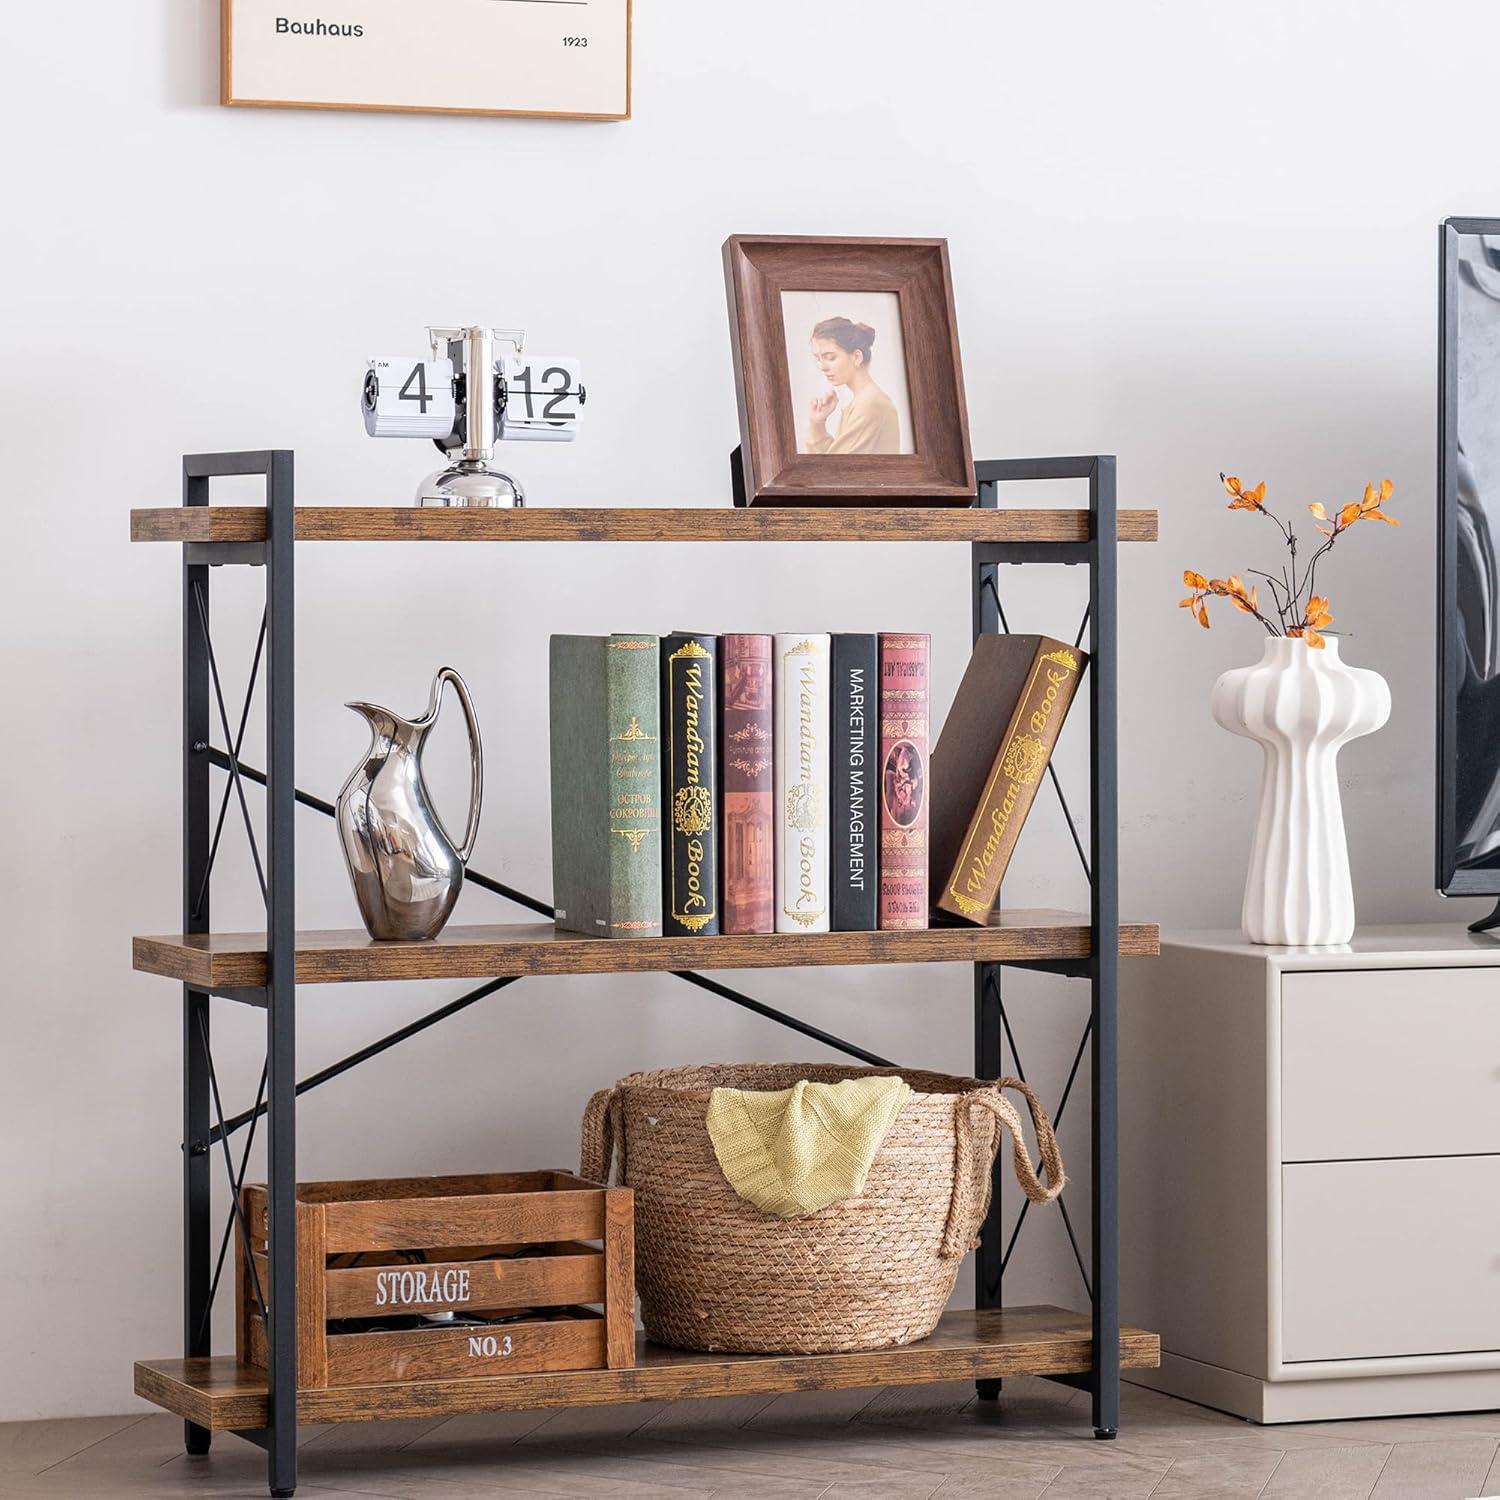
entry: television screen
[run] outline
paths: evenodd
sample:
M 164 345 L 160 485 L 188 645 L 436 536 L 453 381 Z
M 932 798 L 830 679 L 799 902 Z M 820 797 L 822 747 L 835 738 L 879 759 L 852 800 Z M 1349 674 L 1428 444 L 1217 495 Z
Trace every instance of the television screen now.
M 1500 556 L 1500 261 L 1500 220 L 1448 220 L 1443 229 L 1442 327 L 1440 588 L 1439 886 L 1453 894 L 1500 892 Z

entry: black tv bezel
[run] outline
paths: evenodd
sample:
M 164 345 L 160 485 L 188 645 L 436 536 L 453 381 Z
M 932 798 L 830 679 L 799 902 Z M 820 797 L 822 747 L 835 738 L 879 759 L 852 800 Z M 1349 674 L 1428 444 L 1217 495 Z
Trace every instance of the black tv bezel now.
M 1466 870 L 1457 868 L 1456 786 L 1457 696 L 1459 684 L 1460 636 L 1457 603 L 1457 471 L 1452 459 L 1457 447 L 1457 299 L 1450 294 L 1457 276 L 1459 235 L 1500 235 L 1500 218 L 1450 217 L 1440 226 L 1439 285 L 1438 479 L 1437 570 L 1437 802 L 1436 885 L 1444 896 L 1500 895 L 1500 869 Z

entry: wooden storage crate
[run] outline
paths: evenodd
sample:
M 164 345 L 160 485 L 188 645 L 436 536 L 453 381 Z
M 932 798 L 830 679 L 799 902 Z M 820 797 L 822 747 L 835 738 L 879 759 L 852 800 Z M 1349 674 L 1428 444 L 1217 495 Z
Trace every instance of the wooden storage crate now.
M 606 1188 L 557 1170 L 523 1173 L 305 1183 L 297 1186 L 298 1387 L 306 1389 L 576 1369 L 631 1368 L 635 1360 L 633 1196 L 628 1188 Z M 266 1189 L 254 1184 L 241 1194 L 252 1252 L 237 1235 L 237 1358 L 242 1365 L 266 1367 L 266 1335 L 255 1287 L 268 1291 Z M 340 1331 L 339 1320 L 447 1313 L 512 1321 L 357 1332 Z

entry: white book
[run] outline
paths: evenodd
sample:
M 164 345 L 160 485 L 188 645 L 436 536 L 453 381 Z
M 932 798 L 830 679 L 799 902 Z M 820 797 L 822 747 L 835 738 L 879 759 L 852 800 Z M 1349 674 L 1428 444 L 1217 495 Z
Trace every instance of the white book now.
M 826 932 L 830 930 L 830 635 L 778 634 L 774 638 L 774 740 L 776 932 Z

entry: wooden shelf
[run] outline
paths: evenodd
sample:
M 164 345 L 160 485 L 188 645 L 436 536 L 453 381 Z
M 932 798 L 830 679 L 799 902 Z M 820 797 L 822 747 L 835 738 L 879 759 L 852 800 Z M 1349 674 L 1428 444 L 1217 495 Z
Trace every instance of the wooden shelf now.
M 340 1422 L 671 1399 L 1048 1374 L 1086 1373 L 1091 1367 L 1091 1331 L 1088 1315 L 1045 1306 L 946 1313 L 930 1338 L 908 1346 L 866 1353 L 801 1356 L 693 1354 L 638 1342 L 638 1366 L 630 1370 L 594 1370 L 306 1390 L 297 1397 L 299 1423 Z M 269 1417 L 264 1373 L 237 1365 L 231 1357 L 136 1362 L 134 1393 L 205 1428 L 241 1430 L 264 1427 Z M 1121 1328 L 1121 1362 L 1123 1368 L 1153 1368 L 1160 1362 L 1159 1338 L 1153 1333 Z
M 1001 911 L 996 927 L 944 927 L 915 931 L 857 932 L 608 939 L 557 931 L 549 922 L 448 927 L 435 939 L 423 942 L 375 942 L 361 929 L 300 931 L 297 936 L 296 981 L 301 984 L 380 980 L 465 979 L 528 975 L 590 974 L 904 963 L 1075 960 L 1089 956 L 1088 918 L 1074 912 L 1017 909 Z M 134 937 L 133 968 L 205 988 L 258 987 L 266 983 L 266 941 L 263 933 L 217 933 Z M 1150 956 L 1159 952 L 1159 930 L 1154 923 L 1121 924 L 1121 955 Z
M 880 508 L 576 508 L 496 509 L 314 506 L 296 508 L 295 536 L 304 541 L 579 541 L 1051 542 L 1087 541 L 1090 515 L 1082 509 Z M 136 509 L 131 512 L 131 541 L 254 543 L 267 539 L 267 509 L 251 505 Z M 1116 519 L 1121 542 L 1154 542 L 1157 537 L 1157 512 L 1147 509 L 1120 509 Z

